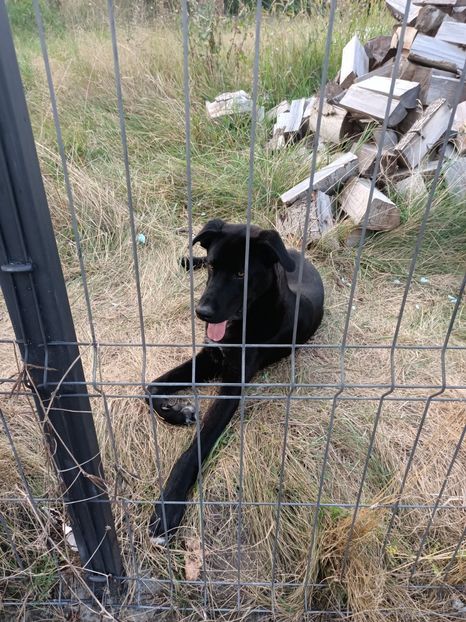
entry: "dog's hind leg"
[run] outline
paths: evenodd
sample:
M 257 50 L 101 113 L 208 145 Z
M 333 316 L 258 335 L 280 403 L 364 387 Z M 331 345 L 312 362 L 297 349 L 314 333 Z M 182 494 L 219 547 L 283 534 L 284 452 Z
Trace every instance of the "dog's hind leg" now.
M 154 380 L 148 385 L 146 401 L 166 422 L 176 425 L 187 425 L 195 423 L 196 419 L 195 407 L 189 401 L 166 397 L 157 397 L 160 395 L 169 396 L 181 391 L 187 393 L 191 391 L 193 361 L 190 359 Z M 218 370 L 215 359 L 210 351 L 205 348 L 197 354 L 195 361 L 196 382 L 205 382 L 213 378 Z

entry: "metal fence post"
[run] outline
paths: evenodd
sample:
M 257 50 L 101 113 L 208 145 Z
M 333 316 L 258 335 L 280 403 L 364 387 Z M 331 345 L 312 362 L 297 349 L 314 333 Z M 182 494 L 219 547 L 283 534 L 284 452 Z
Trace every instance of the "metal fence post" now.
M 67 294 L 41 175 L 11 32 L 4 0 L 0 1 L 0 282 L 22 357 L 28 372 L 37 408 L 44 425 L 55 463 L 64 485 L 64 495 L 81 560 L 94 591 L 98 594 L 109 583 L 114 587 L 113 577 L 122 577 L 123 569 L 110 503 L 106 490 L 99 448 Z

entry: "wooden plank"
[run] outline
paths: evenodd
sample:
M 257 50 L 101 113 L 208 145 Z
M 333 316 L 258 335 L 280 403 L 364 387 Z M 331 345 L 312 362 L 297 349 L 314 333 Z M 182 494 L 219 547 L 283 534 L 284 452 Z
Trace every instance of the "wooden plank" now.
M 307 242 L 308 246 L 321 242 L 332 248 L 339 247 L 337 235 L 329 235 L 333 230 L 335 225 L 332 214 L 330 197 L 327 194 L 317 191 L 312 193 L 309 209 L 309 214 L 307 234 Z M 305 221 L 307 206 L 307 198 L 303 197 L 278 214 L 276 223 L 276 227 L 281 236 L 285 238 L 292 238 L 301 242 L 303 238 Z
M 453 73 L 459 73 L 462 69 L 466 61 L 466 52 L 454 45 L 423 34 L 419 33 L 412 44 L 408 58 L 414 62 L 431 67 L 437 67 Z
M 431 5 L 422 6 L 416 21 L 416 27 L 419 32 L 427 35 L 434 36 L 437 32 L 445 17 L 445 13 L 441 10 Z
M 413 168 L 419 164 L 425 156 L 446 131 L 451 111 L 451 108 L 445 99 L 439 99 L 428 107 L 422 116 L 412 127 L 396 146 L 395 151 L 407 166 Z
M 339 83 L 341 87 L 346 88 L 351 85 L 356 77 L 366 74 L 369 70 L 369 60 L 363 46 L 355 34 L 352 39 L 347 43 L 343 49 Z
M 393 97 L 402 103 L 404 107 L 409 109 L 416 107 L 420 91 L 420 86 L 418 82 L 396 79 L 394 84 Z M 391 78 L 385 77 L 373 76 L 358 83 L 358 87 L 367 89 L 388 96 L 390 91 L 392 80 Z
M 288 113 L 286 125 L 284 129 L 285 133 L 294 133 L 298 132 L 301 126 L 303 115 L 305 102 L 305 98 L 302 98 L 298 100 L 293 100 L 291 103 L 290 109 Z
M 466 24 L 458 22 L 454 19 L 446 17 L 443 21 L 434 39 L 436 39 L 460 46 L 466 46 Z
M 391 12 L 393 16 L 401 22 L 406 11 L 407 0 L 386 0 L 386 4 L 388 8 Z M 407 23 L 410 27 L 416 20 L 420 10 L 420 8 L 411 3 L 408 15 Z
M 341 204 L 341 208 L 350 218 L 355 225 L 362 225 L 367 210 L 369 210 L 367 229 L 372 230 L 390 230 L 396 228 L 400 223 L 400 212 L 396 205 L 385 195 L 375 187 L 370 204 L 369 203 L 371 184 L 369 180 L 360 178 L 351 180 L 346 184 L 340 196 Z
M 314 180 L 313 189 L 323 192 L 331 194 L 336 192 L 339 185 L 351 177 L 357 174 L 358 170 L 358 157 L 354 154 L 349 152 L 336 159 L 330 164 L 315 173 Z M 284 204 L 291 204 L 306 194 L 310 186 L 310 179 L 309 176 L 301 182 L 280 196 L 281 200 Z
M 466 206 L 466 157 L 460 157 L 450 163 L 445 167 L 444 176 L 445 183 L 447 187 L 447 190 L 450 196 L 461 205 Z
M 350 87 L 340 102 L 340 106 L 354 113 L 356 113 L 361 117 L 368 117 L 383 123 L 388 106 L 388 97 L 382 94 L 366 90 L 358 84 Z M 395 127 L 406 116 L 407 112 L 405 108 L 399 100 L 391 99 L 388 115 L 388 127 Z
M 418 32 L 417 28 L 411 27 L 408 26 L 405 30 L 403 41 L 403 47 L 402 49 L 403 53 L 408 53 L 412 46 L 412 44 Z M 401 34 L 402 28 L 398 27 L 393 34 L 391 41 L 391 48 L 395 50 L 398 48 L 398 45 Z

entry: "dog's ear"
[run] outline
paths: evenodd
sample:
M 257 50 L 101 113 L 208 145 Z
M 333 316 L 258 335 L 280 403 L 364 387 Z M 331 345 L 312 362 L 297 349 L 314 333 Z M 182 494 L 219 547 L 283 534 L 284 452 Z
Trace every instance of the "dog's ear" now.
M 193 240 L 193 245 L 199 242 L 203 248 L 208 249 L 211 243 L 214 238 L 221 234 L 222 229 L 225 224 L 223 220 L 219 219 L 214 219 L 207 222 L 201 230 L 195 237 Z
M 295 268 L 295 263 L 294 261 L 288 252 L 278 232 L 274 230 L 261 230 L 256 240 L 267 250 L 267 252 L 274 262 L 279 262 L 284 267 L 287 272 L 292 272 Z

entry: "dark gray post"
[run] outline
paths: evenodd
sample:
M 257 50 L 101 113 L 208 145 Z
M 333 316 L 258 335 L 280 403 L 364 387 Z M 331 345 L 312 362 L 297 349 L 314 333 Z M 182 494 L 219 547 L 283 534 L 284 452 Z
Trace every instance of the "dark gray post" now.
M 107 495 L 98 444 L 72 318 L 44 189 L 4 0 L 0 0 L 0 282 L 23 360 L 27 368 L 40 418 L 44 421 L 55 464 L 64 484 L 64 493 L 81 561 L 97 594 L 115 576 L 123 576 L 123 570 L 110 503 Z

